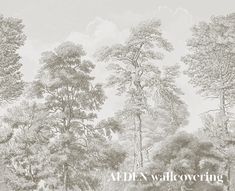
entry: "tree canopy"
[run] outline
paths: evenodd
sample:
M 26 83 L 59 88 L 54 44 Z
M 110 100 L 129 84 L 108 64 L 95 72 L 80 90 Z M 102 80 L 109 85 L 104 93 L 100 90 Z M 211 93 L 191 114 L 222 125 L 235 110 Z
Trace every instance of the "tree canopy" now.
M 14 18 L 6 18 L 0 15 L 0 103 L 8 102 L 13 100 L 20 96 L 23 90 L 23 86 L 22 75 L 20 71 L 22 65 L 20 62 L 20 57 L 18 53 L 19 48 L 23 45 L 26 38 L 23 32 L 24 25 L 23 25 L 21 20 Z

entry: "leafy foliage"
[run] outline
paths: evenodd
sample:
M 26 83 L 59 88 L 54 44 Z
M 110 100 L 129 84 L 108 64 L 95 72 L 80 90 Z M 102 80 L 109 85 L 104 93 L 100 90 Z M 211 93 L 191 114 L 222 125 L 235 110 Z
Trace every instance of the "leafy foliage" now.
M 184 132 L 179 132 L 174 135 L 167 138 L 160 143 L 155 145 L 151 154 L 151 162 L 146 166 L 145 170 L 146 174 L 162 174 L 165 172 L 173 172 L 178 175 L 193 174 L 204 174 L 207 172 L 210 174 L 223 174 L 223 167 L 221 164 L 225 162 L 222 156 L 216 149 L 211 142 L 207 142 L 201 141 L 196 137 L 191 134 Z M 143 185 L 135 185 L 139 186 L 140 190 L 160 190 L 158 191 L 170 190 L 174 191 L 184 189 L 181 187 L 185 187 L 194 191 L 198 190 L 199 188 L 207 190 L 222 190 L 221 185 L 217 185 L 212 183 L 196 181 L 190 182 L 192 181 L 180 182 L 182 181 L 172 182 L 154 182 L 153 180 L 152 184 L 149 182 L 142 182 Z
M 4 176 L 7 184 L 15 191 L 27 190 L 31 191 L 36 189 L 40 180 L 47 178 L 50 173 L 47 157 L 49 153 L 47 146 L 50 137 L 48 132 L 49 126 L 45 122 L 45 121 L 49 122 L 48 114 L 44 112 L 44 108 L 40 106 L 35 103 L 29 103 L 24 101 L 17 107 L 8 110 L 8 114 L 4 118 L 5 125 L 12 130 L 13 134 L 12 138 L 3 146 L 2 151 L 3 161 L 7 169 Z
M 234 49 L 235 43 L 235 38 L 234 34 L 235 28 L 235 13 L 224 16 L 211 17 L 210 22 L 201 22 L 193 27 L 192 30 L 193 36 L 188 42 L 189 53 L 181 59 L 189 66 L 186 72 L 190 78 L 190 83 L 199 89 L 199 93 L 206 97 L 217 99 L 219 102 L 219 107 L 214 110 L 215 114 L 214 115 L 210 113 L 204 116 L 204 129 L 207 136 L 211 138 L 219 151 L 222 153 L 227 160 L 228 180 L 230 176 L 231 161 L 233 161 L 233 156 L 227 153 L 233 152 L 233 137 L 232 133 L 233 129 L 231 108 L 233 108 L 235 102 L 234 98 L 235 76 L 235 53 Z
M 9 173 L 6 176 L 6 180 L 13 190 L 19 191 L 24 190 L 36 190 L 42 183 L 46 189 L 67 190 L 95 190 L 99 185 L 99 177 L 98 172 L 105 169 L 116 170 L 125 157 L 125 153 L 105 135 L 99 130 L 104 129 L 109 129 L 113 125 L 114 129 L 119 129 L 113 120 L 99 124 L 99 128 L 93 125 L 93 121 L 96 117 L 96 113 L 104 102 L 105 98 L 101 85 L 93 83 L 93 78 L 90 74 L 94 66 L 90 61 L 81 59 L 85 54 L 81 46 L 68 42 L 62 44 L 53 51 L 43 53 L 41 61 L 42 65 L 37 78 L 31 86 L 31 93 L 29 94 L 39 98 L 40 105 L 33 103 L 24 102 L 17 107 L 10 109 L 4 120 L 6 126 L 12 129 L 12 138 L 5 144 L 10 146 L 4 152 L 4 159 Z
M 19 48 L 23 45 L 26 38 L 23 32 L 23 25 L 21 20 L 14 18 L 4 18 L 1 14 L 0 16 L 0 71 L 0 103 L 8 102 L 13 100 L 20 96 L 22 92 L 23 88 L 22 75 L 20 71 L 21 66 L 19 54 L 17 52 Z
M 224 91 L 226 102 L 230 105 L 234 103 L 234 95 L 235 71 L 235 55 L 234 48 L 235 38 L 234 34 L 235 28 L 235 14 L 231 14 L 226 16 L 212 17 L 210 23 L 202 22 L 192 28 L 193 37 L 188 41 L 187 45 L 190 51 L 190 52 L 187 56 L 183 57 L 183 61 L 188 65 L 188 69 L 186 72 L 189 76 L 191 78 L 190 82 L 195 86 L 199 87 L 202 94 L 208 96 L 213 96 L 218 97 L 221 89 Z
M 120 113 L 129 121 L 128 123 L 131 128 L 134 135 L 134 158 L 136 158 L 134 167 L 138 168 L 143 166 L 143 143 L 145 127 L 143 126 L 144 118 L 150 114 L 154 116 L 158 111 L 158 118 L 162 118 L 164 114 L 162 111 L 173 114 L 169 117 L 173 117 L 170 121 L 176 125 L 172 126 L 173 132 L 184 123 L 183 116 L 187 113 L 184 103 L 180 100 L 179 96 L 182 92 L 175 86 L 175 79 L 178 74 L 178 67 L 176 66 L 164 68 L 166 69 L 162 73 L 157 65 L 157 61 L 162 60 L 164 55 L 161 51 L 169 52 L 173 49 L 171 44 L 167 40 L 163 38 L 160 28 L 161 24 L 157 19 L 143 22 L 131 29 L 129 37 L 124 44 L 117 44 L 109 47 L 105 47 L 97 53 L 97 56 L 100 61 L 108 62 L 109 64 L 107 68 L 113 72 L 108 80 L 108 86 L 116 87 L 118 94 L 126 96 L 125 108 Z M 164 106 L 163 101 L 157 112 L 152 105 L 158 99 L 163 99 L 168 105 Z M 182 117 L 177 114 L 178 110 L 182 110 Z

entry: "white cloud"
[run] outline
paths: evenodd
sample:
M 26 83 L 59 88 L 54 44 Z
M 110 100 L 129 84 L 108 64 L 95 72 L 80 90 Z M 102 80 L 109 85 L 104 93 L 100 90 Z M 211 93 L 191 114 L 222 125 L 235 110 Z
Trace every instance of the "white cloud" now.
M 126 38 L 128 34 L 128 29 L 126 29 L 120 30 L 113 22 L 97 17 L 87 25 L 85 33 L 75 32 L 71 32 L 66 39 L 66 40 L 81 44 L 83 45 L 85 50 L 87 51 L 88 55 L 92 55 L 95 51 L 103 46 L 106 46 L 111 44 L 123 42 Z

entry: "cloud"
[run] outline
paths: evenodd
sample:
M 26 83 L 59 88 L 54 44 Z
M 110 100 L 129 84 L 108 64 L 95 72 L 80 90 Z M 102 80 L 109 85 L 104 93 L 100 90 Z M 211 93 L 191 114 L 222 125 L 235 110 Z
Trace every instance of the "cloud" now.
M 92 55 L 95 51 L 103 46 L 112 45 L 110 44 L 118 43 L 122 43 L 126 38 L 128 36 L 129 30 L 127 29 L 120 30 L 115 23 L 112 22 L 108 20 L 97 17 L 89 23 L 88 24 L 86 28 L 85 33 L 77 32 L 71 32 L 66 39 L 67 41 L 71 41 L 77 43 L 82 44 L 88 55 Z

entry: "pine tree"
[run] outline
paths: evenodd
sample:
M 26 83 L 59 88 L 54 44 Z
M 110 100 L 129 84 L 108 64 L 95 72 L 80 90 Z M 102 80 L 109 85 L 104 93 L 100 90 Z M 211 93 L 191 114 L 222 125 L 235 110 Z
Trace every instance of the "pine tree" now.
M 147 130 L 143 126 L 145 120 L 151 112 L 151 115 L 162 113 L 160 112 L 160 107 L 156 109 L 153 106 L 156 101 L 156 98 L 162 100 L 171 105 L 161 105 L 162 109 L 163 110 L 171 113 L 170 117 L 175 118 L 170 120 L 176 122 L 175 126 L 179 127 L 182 123 L 181 119 L 178 121 L 179 116 L 175 115 L 180 107 L 182 106 L 184 112 L 185 107 L 184 103 L 179 98 L 182 92 L 177 88 L 174 81 L 178 73 L 178 69 L 176 66 L 168 67 L 162 72 L 157 65 L 158 61 L 162 60 L 164 56 L 161 50 L 168 52 L 172 50 L 172 45 L 166 40 L 162 36 L 160 29 L 161 23 L 155 20 L 152 20 L 144 22 L 131 29 L 129 37 L 124 44 L 117 44 L 110 47 L 106 47 L 99 51 L 97 55 L 100 61 L 109 62 L 108 69 L 113 72 L 108 81 L 108 86 L 115 86 L 119 95 L 123 94 L 126 98 L 125 106 L 121 114 L 132 121 L 128 124 L 134 128 L 134 170 L 143 167 L 144 159 L 143 154 L 144 150 L 143 143 L 144 136 L 143 132 Z M 174 126 L 170 127 L 174 130 Z M 160 115 L 157 117 L 161 119 Z
M 215 109 L 215 116 L 209 114 L 205 123 L 205 127 L 208 131 L 210 135 L 217 139 L 216 143 L 219 149 L 226 153 L 230 149 L 231 129 L 232 128 L 231 121 L 231 116 L 230 109 L 234 106 L 235 100 L 235 57 L 234 46 L 235 48 L 235 38 L 234 34 L 235 30 L 235 13 L 224 16 L 212 17 L 210 22 L 201 22 L 192 28 L 192 38 L 188 41 L 187 45 L 189 49 L 189 53 L 181 60 L 188 66 L 186 73 L 190 78 L 190 83 L 199 89 L 199 92 L 203 97 L 217 99 L 219 102 L 219 108 Z M 228 177 L 230 176 L 231 158 L 230 154 L 224 154 L 228 161 Z
M 227 108 L 231 107 L 234 105 L 235 63 L 235 54 L 234 49 L 235 39 L 234 35 L 235 25 L 235 14 L 230 14 L 230 15 L 218 17 L 213 17 L 210 23 L 202 22 L 192 28 L 193 36 L 188 42 L 187 45 L 190 51 L 191 52 L 182 59 L 188 66 L 186 73 L 190 78 L 190 83 L 199 89 L 199 93 L 206 97 L 218 99 L 220 104 L 219 111 L 220 112 L 223 124 L 222 124 L 228 134 L 228 129 L 227 125 L 228 121 L 227 116 Z

